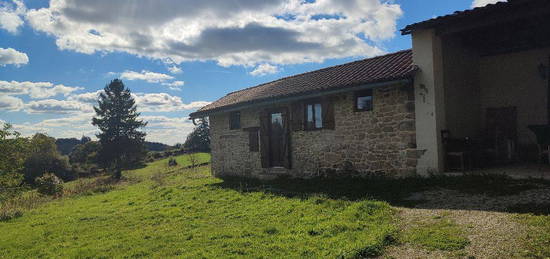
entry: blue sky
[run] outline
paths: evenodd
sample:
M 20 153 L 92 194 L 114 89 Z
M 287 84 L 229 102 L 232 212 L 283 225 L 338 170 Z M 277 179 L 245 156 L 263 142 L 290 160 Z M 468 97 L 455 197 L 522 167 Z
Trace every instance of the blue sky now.
M 95 130 L 90 124 L 94 97 L 110 80 L 120 77 L 135 95 L 139 110 L 149 123 L 147 140 L 172 144 L 183 141 L 193 126 L 186 118 L 190 112 L 231 92 L 282 77 L 411 47 L 410 36 L 400 36 L 398 30 L 409 24 L 494 1 L 474 0 L 443 1 L 439 0 L 307 0 L 244 0 L 232 1 L 166 0 L 161 2 L 150 0 L 119 1 L 97 0 L 0 0 L 0 121 L 8 122 L 25 135 L 43 132 L 55 137 L 79 137 L 83 135 L 93 136 Z

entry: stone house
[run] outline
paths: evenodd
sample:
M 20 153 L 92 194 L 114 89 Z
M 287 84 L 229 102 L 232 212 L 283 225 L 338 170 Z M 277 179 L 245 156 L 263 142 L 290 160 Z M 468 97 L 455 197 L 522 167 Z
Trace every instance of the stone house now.
M 191 114 L 191 119 L 209 117 L 211 128 L 213 174 L 268 178 L 281 175 L 305 177 L 329 173 L 383 173 L 398 177 L 416 173 L 423 175 L 434 172 L 443 172 L 449 165 L 449 134 L 454 139 L 476 140 L 478 150 L 493 150 L 494 158 L 513 160 L 528 159 L 538 155 L 536 136 L 528 129 L 529 125 L 550 125 L 549 81 L 550 39 L 550 0 L 510 0 L 508 1 L 447 15 L 410 25 L 402 30 L 402 35 L 411 35 L 413 49 L 406 50 L 288 77 L 231 93 Z

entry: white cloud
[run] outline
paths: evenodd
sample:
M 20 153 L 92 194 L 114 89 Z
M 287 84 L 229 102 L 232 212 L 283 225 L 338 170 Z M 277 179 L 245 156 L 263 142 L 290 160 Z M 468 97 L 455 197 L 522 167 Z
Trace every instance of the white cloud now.
M 56 43 L 60 49 L 88 53 L 118 51 L 161 60 L 171 60 L 176 64 L 186 61 L 214 61 L 223 66 L 239 65 L 252 66 L 264 63 L 277 64 L 292 64 L 308 62 L 320 62 L 326 59 L 356 56 L 373 56 L 383 52 L 377 45 L 394 36 L 396 31 L 396 21 L 402 14 L 401 7 L 390 0 L 318 0 L 314 2 L 299 0 L 208 0 L 165 0 L 161 2 L 150 0 L 116 1 L 107 0 L 51 0 L 48 8 L 29 10 L 26 17 L 29 23 L 35 30 L 44 32 L 56 38 Z
M 9 32 L 14 34 L 18 32 L 18 28 L 24 24 L 24 20 L 20 17 L 26 13 L 26 8 L 22 1 L 18 0 L 12 0 L 12 3 L 6 2 L 0 2 L 0 29 L 3 29 Z
M 179 74 L 183 72 L 181 68 L 175 65 L 172 65 L 168 67 L 168 70 L 171 72 L 169 73 L 175 74 Z
M 24 105 L 22 100 L 18 98 L 10 96 L 4 95 L 0 95 L 0 110 L 7 111 L 17 111 L 23 108 Z
M 0 109 L 11 111 L 23 110 L 27 113 L 36 114 L 74 114 L 89 113 L 93 112 L 93 105 L 97 106 L 97 99 L 100 91 L 69 95 L 66 100 L 48 99 L 39 100 L 24 103 L 21 99 L 7 95 L 0 96 Z M 205 101 L 197 101 L 189 103 L 184 103 L 180 97 L 171 95 L 166 93 L 138 93 L 133 95 L 139 112 L 178 112 L 198 109 L 210 103 Z
M 174 77 L 166 74 L 154 72 L 143 70 L 139 72 L 128 70 L 120 74 L 120 79 L 135 80 L 140 80 L 145 81 L 149 83 L 159 83 L 162 85 L 167 86 L 172 90 L 176 90 L 178 91 L 182 89 L 180 87 L 184 85 L 184 81 L 178 81 L 166 82 L 174 79 Z M 109 71 L 109 75 L 115 75 L 118 73 L 110 72 Z
M 184 81 L 172 81 L 174 82 L 166 83 L 162 83 L 162 85 L 170 87 L 169 88 L 169 89 L 179 91 L 181 90 L 181 86 L 185 85 L 184 84 Z
M 36 113 L 59 114 L 64 114 L 82 112 L 89 112 L 93 111 L 91 105 L 90 105 L 75 101 L 48 99 L 43 100 L 33 101 L 25 104 L 25 108 L 26 112 L 31 113 Z
M 184 84 L 184 82 L 182 81 L 172 81 L 174 82 L 166 83 L 162 83 L 162 85 L 176 87 L 183 86 Z
M 171 95 L 166 93 L 138 93 L 133 95 L 134 97 L 139 111 L 152 112 L 170 112 L 187 110 L 191 110 L 200 108 L 210 103 L 211 102 L 200 101 L 192 102 L 188 104 L 183 103 L 182 99 L 180 97 Z
M 79 94 L 75 94 L 68 96 L 67 100 L 74 101 L 90 104 L 97 104 L 98 102 L 99 94 L 103 92 L 103 90 L 99 90 L 95 92 L 90 92 Z
M 165 143 L 170 144 L 183 143 L 185 140 L 188 134 L 192 132 L 194 126 L 191 121 L 186 118 L 174 118 L 163 116 L 142 116 L 142 119 L 149 122 L 145 129 L 147 133 L 146 139 L 150 141 Z
M 481 7 L 485 6 L 489 4 L 493 4 L 499 2 L 504 2 L 507 0 L 474 0 L 472 4 L 472 7 Z
M 49 82 L 31 82 L 27 81 L 23 82 L 13 81 L 0 81 L 0 94 L 13 95 L 28 95 L 34 99 L 49 98 L 60 94 L 66 96 L 77 90 L 84 89 L 81 87 L 74 87 L 66 86 L 61 84 L 55 85 Z
M 57 138 L 73 138 L 71 137 L 79 138 L 84 135 L 87 136 L 94 137 L 97 132 L 97 128 L 90 124 L 94 113 L 79 113 L 75 114 L 65 114 L 61 117 L 52 119 L 46 119 L 36 123 L 31 123 L 13 124 L 14 128 L 26 136 L 31 136 L 38 132 L 47 134 Z
M 61 100 L 49 99 L 30 102 L 25 105 L 25 111 L 29 113 L 38 113 L 61 114 L 81 112 L 93 112 L 93 105 L 97 106 L 97 99 L 102 90 L 97 90 L 99 91 L 69 95 L 66 100 Z M 198 109 L 210 103 L 211 102 L 197 101 L 189 103 L 184 103 L 180 97 L 171 95 L 167 93 L 135 93 L 131 94 L 134 98 L 139 112 L 174 112 Z
M 53 127 L 74 128 L 79 128 L 77 129 L 89 127 L 91 125 L 92 117 L 96 114 L 92 113 L 81 113 L 76 115 L 71 116 L 52 119 L 47 119 L 35 124 L 36 126 L 45 127 Z
M 196 101 L 188 104 L 185 104 L 181 106 L 183 110 L 193 110 L 201 108 L 211 103 L 212 102 L 202 101 Z
M 278 67 L 265 63 L 263 64 L 261 64 L 254 69 L 254 70 L 250 72 L 251 75 L 256 76 L 262 76 L 264 75 L 278 73 L 279 71 Z
M 143 70 L 141 72 L 129 71 L 127 70 L 120 75 L 121 79 L 134 80 L 141 80 L 146 81 L 150 83 L 159 83 L 174 79 L 174 77 L 170 76 L 170 75 Z
M 24 53 L 11 48 L 3 49 L 5 48 L 0 48 L 0 66 L 11 65 L 19 66 L 27 64 L 29 60 L 28 56 Z
M 35 123 L 13 124 L 14 128 L 26 136 L 32 135 L 38 132 L 46 133 L 51 136 L 59 138 L 69 138 L 74 137 L 78 138 L 83 135 L 93 137 L 98 133 L 98 129 L 91 124 L 94 113 L 79 113 L 58 118 L 48 119 Z M 144 129 L 147 133 L 146 140 L 149 141 L 159 142 L 168 144 L 183 143 L 187 135 L 191 132 L 194 127 L 190 121 L 182 117 L 177 118 L 164 116 L 140 116 L 140 118 L 149 123 Z

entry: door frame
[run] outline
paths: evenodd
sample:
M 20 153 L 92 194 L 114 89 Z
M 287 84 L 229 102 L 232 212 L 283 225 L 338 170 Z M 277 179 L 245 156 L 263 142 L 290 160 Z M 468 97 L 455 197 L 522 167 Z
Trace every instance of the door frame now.
M 290 115 L 288 107 L 279 107 L 275 108 L 271 108 L 264 111 L 267 113 L 269 121 L 269 130 L 267 133 L 269 137 L 269 141 L 271 142 L 271 135 L 272 137 L 271 128 L 271 115 L 275 113 L 281 113 L 283 121 L 283 127 L 284 133 L 282 137 L 284 138 L 282 150 L 283 150 L 282 158 L 283 157 L 282 165 L 280 167 L 279 165 L 275 166 L 273 164 L 272 153 L 271 148 L 271 144 L 270 142 L 268 151 L 269 161 L 269 167 L 272 168 L 284 167 L 285 168 L 290 169 L 291 150 L 290 145 L 291 145 L 290 128 Z

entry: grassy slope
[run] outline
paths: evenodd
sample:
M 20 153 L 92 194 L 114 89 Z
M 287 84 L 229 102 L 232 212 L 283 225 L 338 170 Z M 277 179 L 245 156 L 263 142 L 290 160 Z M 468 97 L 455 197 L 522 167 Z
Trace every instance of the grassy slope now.
M 61 199 L 47 204 L 16 219 L 0 223 L 0 257 L 12 258 L 61 257 L 224 257 L 332 257 L 340 256 L 351 257 L 363 254 L 378 254 L 396 230 L 392 219 L 393 212 L 387 203 L 364 200 L 353 201 L 315 196 L 292 198 L 260 191 L 242 192 L 237 188 L 229 188 L 219 184 L 221 180 L 209 176 L 209 167 L 203 167 L 197 170 L 176 170 L 166 167 L 166 159 L 152 163 L 148 167 L 125 173 L 127 177 L 136 180 L 107 193 Z M 168 175 L 163 181 L 150 181 L 151 176 L 161 171 Z M 185 157 L 178 157 L 179 166 L 185 166 Z M 208 159 L 208 155 L 202 155 L 202 159 Z

